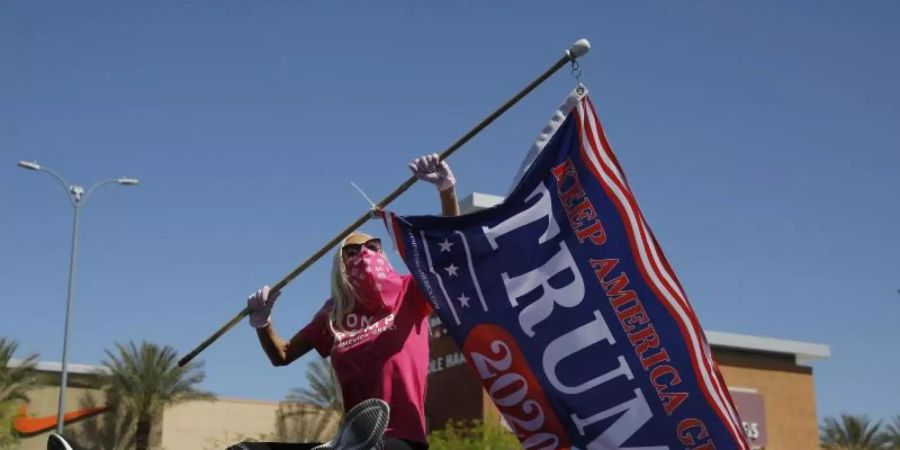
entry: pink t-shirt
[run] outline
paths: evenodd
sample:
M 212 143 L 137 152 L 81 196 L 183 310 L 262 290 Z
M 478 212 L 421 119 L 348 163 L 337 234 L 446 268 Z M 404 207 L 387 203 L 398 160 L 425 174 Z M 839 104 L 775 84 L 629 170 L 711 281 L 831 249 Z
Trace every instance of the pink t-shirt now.
M 344 318 L 344 328 L 349 332 L 336 339 L 329 326 L 330 299 L 299 334 L 312 345 L 322 357 L 330 357 L 343 394 L 343 403 L 346 410 L 369 398 L 380 398 L 390 405 L 391 415 L 385 436 L 427 443 L 424 404 L 427 382 L 429 355 L 429 331 L 427 318 L 432 308 L 411 275 L 403 275 L 400 299 L 389 311 L 372 316 L 359 313 L 359 308 Z

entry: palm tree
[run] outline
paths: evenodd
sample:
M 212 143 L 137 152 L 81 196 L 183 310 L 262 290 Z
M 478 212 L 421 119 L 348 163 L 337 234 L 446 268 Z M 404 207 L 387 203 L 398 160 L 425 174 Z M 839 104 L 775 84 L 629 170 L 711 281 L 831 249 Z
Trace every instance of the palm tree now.
M 893 422 L 886 425 L 884 430 L 881 435 L 885 446 L 884 448 L 888 450 L 900 450 L 900 415 L 894 417 Z
M 327 359 L 320 359 L 310 363 L 307 367 L 306 376 L 309 386 L 305 388 L 296 388 L 291 390 L 287 397 L 287 402 L 280 404 L 278 415 L 278 434 L 280 438 L 295 441 L 320 441 L 327 440 L 332 437 L 339 423 L 343 410 L 343 405 L 341 391 L 332 367 Z
M 332 366 L 328 360 L 324 359 L 312 362 L 308 365 L 306 375 L 309 385 L 307 388 L 296 388 L 291 391 L 288 396 L 288 400 L 309 403 L 325 409 L 339 412 L 343 412 L 342 396 L 338 382 Z
M 171 346 L 162 347 L 145 341 L 138 346 L 130 341 L 128 346 L 117 343 L 115 351 L 106 350 L 107 359 L 102 362 L 105 369 L 104 388 L 109 398 L 116 398 L 125 415 L 131 415 L 136 423 L 135 440 L 137 450 L 148 450 L 149 440 L 153 418 L 162 412 L 168 406 L 191 400 L 213 400 L 214 396 L 210 393 L 199 390 L 196 386 L 205 378 L 201 363 L 192 362 L 182 367 L 177 366 L 177 354 Z
M 840 421 L 830 417 L 826 418 L 824 424 L 821 428 L 821 436 L 822 448 L 826 450 L 876 450 L 881 448 L 881 439 L 879 435 L 880 422 L 873 423 L 865 416 L 856 416 L 842 413 Z
M 0 448 L 5 448 L 15 443 L 16 440 L 11 427 L 16 405 L 21 402 L 28 402 L 27 392 L 38 384 L 38 377 L 35 371 L 37 359 L 37 355 L 33 354 L 16 363 L 15 367 L 11 367 L 12 358 L 18 348 L 18 342 L 4 337 L 0 337 Z

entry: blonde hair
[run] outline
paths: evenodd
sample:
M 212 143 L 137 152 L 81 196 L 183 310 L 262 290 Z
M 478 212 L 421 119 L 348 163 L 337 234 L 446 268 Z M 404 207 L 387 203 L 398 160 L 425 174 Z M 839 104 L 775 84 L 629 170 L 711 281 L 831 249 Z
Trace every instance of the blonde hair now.
M 357 300 L 356 295 L 349 282 L 349 279 L 343 259 L 343 248 L 351 238 L 359 237 L 365 237 L 371 240 L 371 236 L 361 233 L 352 233 L 343 239 L 334 254 L 331 276 L 331 290 L 332 308 L 329 315 L 329 323 L 332 333 L 336 336 L 347 331 L 343 328 L 344 317 L 355 309 Z

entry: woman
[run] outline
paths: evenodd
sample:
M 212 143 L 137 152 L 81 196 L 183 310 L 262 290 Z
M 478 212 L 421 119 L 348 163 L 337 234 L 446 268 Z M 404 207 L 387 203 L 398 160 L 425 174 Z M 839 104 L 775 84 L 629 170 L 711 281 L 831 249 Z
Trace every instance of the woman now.
M 384 400 L 390 407 L 390 418 L 385 432 L 384 449 L 427 449 L 424 404 L 428 370 L 429 342 L 428 315 L 431 310 L 428 300 L 410 275 L 398 275 L 385 257 L 381 241 L 363 233 L 353 233 L 342 242 L 334 257 L 331 278 L 331 297 L 307 325 L 287 341 L 279 337 L 271 324 L 271 310 L 279 295 L 269 295 L 269 288 L 265 286 L 247 299 L 251 325 L 256 329 L 260 343 L 274 366 L 288 365 L 314 348 L 322 357 L 330 357 L 342 392 L 344 409 L 349 410 L 364 400 L 373 398 Z M 417 178 L 433 184 L 439 189 L 443 216 L 454 216 L 459 214 L 454 177 L 448 165 L 435 154 L 415 159 L 409 166 Z
M 279 336 L 271 324 L 271 312 L 279 294 L 271 295 L 267 285 L 249 297 L 250 323 L 255 329 L 264 351 L 275 366 L 287 365 L 314 349 L 323 357 L 330 357 L 342 391 L 344 409 L 348 410 L 370 399 L 381 399 L 389 405 L 390 415 L 382 448 L 386 450 L 412 450 L 427 449 L 424 405 L 429 359 L 429 335 L 427 318 L 432 308 L 411 276 L 397 274 L 385 257 L 380 240 L 363 233 L 353 233 L 342 242 L 334 257 L 331 278 L 331 297 L 307 325 L 286 342 Z M 454 216 L 459 214 L 454 177 L 448 165 L 433 154 L 416 159 L 408 165 L 417 178 L 433 184 L 439 189 L 443 216 Z M 48 437 L 47 450 L 72 450 L 81 448 L 60 435 L 53 433 Z M 245 443 L 232 448 L 300 449 L 314 446 Z

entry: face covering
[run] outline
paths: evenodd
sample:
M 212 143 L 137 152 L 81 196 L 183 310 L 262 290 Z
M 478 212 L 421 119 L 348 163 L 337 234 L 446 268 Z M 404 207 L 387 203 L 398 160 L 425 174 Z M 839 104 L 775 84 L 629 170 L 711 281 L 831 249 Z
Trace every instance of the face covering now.
M 365 312 L 384 312 L 392 310 L 398 299 L 402 285 L 402 279 L 395 271 L 382 253 L 363 247 L 357 255 L 347 258 L 344 263 L 350 285 L 358 300 L 358 304 Z

